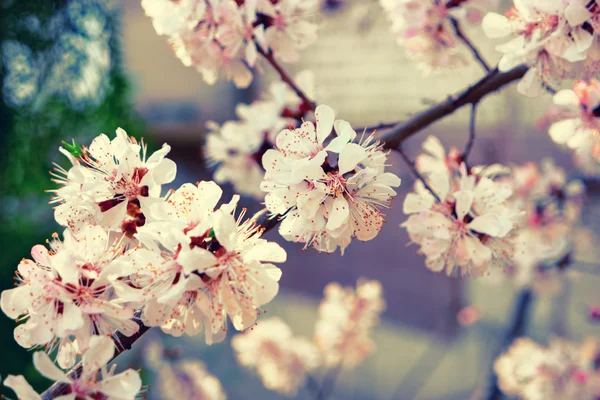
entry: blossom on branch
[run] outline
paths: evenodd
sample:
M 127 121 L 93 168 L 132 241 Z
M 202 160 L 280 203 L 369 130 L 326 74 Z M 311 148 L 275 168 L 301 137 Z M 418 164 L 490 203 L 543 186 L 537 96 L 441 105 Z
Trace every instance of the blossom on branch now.
M 406 195 L 403 207 L 404 213 L 410 215 L 406 222 L 401 225 L 407 229 L 411 242 L 420 246 L 420 250 L 426 257 L 426 267 L 435 272 L 446 271 L 447 275 L 480 276 L 487 274 L 494 267 L 503 269 L 513 263 L 517 235 L 515 222 L 522 213 L 507 202 L 512 193 L 510 186 L 493 180 L 496 174 L 506 172 L 502 166 L 494 165 L 486 168 L 478 167 L 468 168 L 463 162 L 457 172 L 451 165 L 444 171 L 442 167 L 424 177 L 440 202 L 425 187 L 421 181 L 415 181 L 415 192 Z
M 574 150 L 577 157 L 589 158 L 600 164 L 600 84 L 595 79 L 588 82 L 579 81 L 575 83 L 573 90 L 562 90 L 554 95 L 554 104 L 558 109 L 560 117 L 555 119 L 549 129 L 550 137 L 558 144 L 565 145 Z
M 126 336 L 132 336 L 140 327 L 133 321 L 134 309 L 126 306 L 113 294 L 113 283 L 128 274 L 122 253 L 122 246 L 110 240 L 106 232 L 98 226 L 89 226 L 75 235 L 65 230 L 63 242 L 55 235 L 50 244 L 50 250 L 40 244 L 32 248 L 33 260 L 23 259 L 19 265 L 17 273 L 18 287 L 2 292 L 0 304 L 3 312 L 12 319 L 26 321 L 16 327 L 14 333 L 15 340 L 23 347 L 45 346 L 49 353 L 58 347 L 57 362 L 64 368 L 72 366 L 77 355 L 85 352 L 95 335 L 113 335 L 117 330 Z
M 128 369 L 118 374 L 114 374 L 114 366 L 107 370 L 107 366 L 114 354 L 114 345 L 110 338 L 103 336 L 94 336 L 90 343 L 89 349 L 83 354 L 81 374 L 78 378 L 72 378 L 53 364 L 48 355 L 42 351 L 34 353 L 33 362 L 38 372 L 48 379 L 68 385 L 68 394 L 62 395 L 59 399 L 108 399 L 133 400 L 137 398 L 142 388 L 142 383 L 138 370 Z M 10 375 L 4 380 L 4 385 L 12 389 L 20 400 L 39 400 L 43 398 L 33 390 L 22 375 L 16 376 Z
M 334 112 L 329 106 L 321 105 L 315 110 L 316 125 L 309 121 L 304 122 L 300 128 L 283 130 L 276 138 L 276 149 L 267 150 L 262 160 L 266 173 L 261 188 L 266 192 L 265 205 L 270 212 L 286 216 L 279 229 L 280 234 L 289 241 L 304 243 L 305 247 L 312 246 L 318 251 L 333 252 L 339 245 L 342 254 L 353 238 L 365 241 L 372 240 L 380 231 L 384 222 L 383 209 L 389 208 L 396 193 L 392 188 L 400 185 L 400 179 L 395 175 L 384 170 L 388 166 L 387 155 L 380 142 L 374 140 L 374 135 L 362 135 L 357 139 L 357 134 L 345 120 L 334 120 Z M 337 137 L 327 140 L 334 130 Z
M 296 395 L 299 388 L 304 385 L 306 378 L 306 373 L 311 371 L 317 367 L 320 361 L 318 352 L 312 342 L 305 338 L 293 336 L 291 329 L 281 320 L 275 317 L 261 320 L 256 326 L 244 333 L 234 336 L 231 343 L 239 363 L 247 368 L 256 370 L 266 388 L 287 395 Z
M 396 35 L 398 43 L 407 50 L 407 54 L 416 61 L 421 68 L 428 72 L 440 69 L 463 67 L 468 62 L 461 50 L 461 41 L 456 32 L 452 19 L 468 22 L 474 24 L 479 24 L 484 13 L 496 7 L 498 0 L 450 0 L 446 1 L 430 0 L 380 0 L 381 4 L 392 23 L 392 30 Z
M 532 162 L 519 166 L 513 166 L 511 175 L 500 180 L 513 188 L 513 194 L 509 201 L 514 207 L 526 211 L 516 222 L 519 236 L 514 259 L 515 264 L 501 275 L 510 277 L 519 286 L 529 286 L 541 293 L 554 293 L 561 289 L 562 278 L 572 264 L 578 261 L 593 261 L 595 252 L 588 244 L 593 242 L 594 235 L 587 229 L 582 226 L 581 219 L 585 190 L 583 183 L 577 180 L 568 181 L 564 170 L 554 165 L 551 160 L 546 159 L 539 166 Z
M 66 170 L 56 165 L 53 181 L 61 186 L 57 189 L 48 191 L 54 194 L 52 203 L 57 203 L 54 214 L 56 221 L 76 233 L 88 225 L 98 225 L 118 235 L 123 235 L 128 239 L 133 239 L 137 229 L 145 224 L 149 207 L 161 201 L 161 186 L 174 180 L 176 172 L 176 164 L 166 157 L 171 147 L 166 144 L 146 159 L 146 145 L 142 142 L 138 144 L 134 138 L 128 137 L 125 131 L 119 128 L 113 141 L 103 134 L 95 138 L 89 147 L 80 148 L 76 145 L 67 145 L 59 150 L 67 156 L 72 164 L 71 168 Z
M 385 306 L 382 293 L 382 288 L 380 282 L 360 279 L 357 283 L 356 290 L 345 288 L 336 283 L 330 283 L 325 287 L 323 299 L 318 310 L 319 318 L 315 326 L 314 340 L 321 354 L 325 367 L 333 367 L 340 365 L 346 369 L 350 369 L 361 363 L 374 349 L 375 345 L 371 337 L 372 330 L 379 322 L 379 317 Z
M 200 72 L 207 83 L 212 84 L 216 82 L 220 73 L 224 74 L 228 80 L 233 80 L 237 87 L 244 88 L 250 84 L 253 78 L 252 70 L 258 63 L 258 46 L 265 51 L 272 51 L 275 56 L 285 62 L 296 62 L 300 59 L 298 51 L 304 49 L 317 39 L 317 25 L 313 22 L 314 16 L 318 10 L 318 0 L 142 0 L 142 5 L 146 13 L 153 21 L 154 28 L 158 34 L 167 36 L 170 44 L 178 58 L 187 66 L 193 66 Z
M 518 89 L 520 93 L 530 96 L 539 96 L 545 87 L 555 88 L 565 79 L 580 79 L 587 80 L 597 75 L 600 70 L 600 42 L 597 38 L 600 18 L 600 8 L 596 1 L 574 0 L 514 0 L 514 6 L 507 11 L 505 15 L 490 13 L 483 20 L 484 31 L 491 38 L 511 37 L 510 41 L 496 48 L 503 54 L 499 64 L 500 71 L 507 71 L 523 63 L 527 64 L 530 68 L 519 84 Z
M 264 100 L 256 101 L 248 105 L 240 104 L 235 108 L 239 120 L 225 122 L 221 126 L 211 121 L 207 123 L 208 132 L 204 149 L 209 164 L 216 165 L 214 180 L 218 183 L 232 182 L 235 190 L 241 194 L 249 195 L 258 199 L 263 199 L 265 194 L 260 188 L 265 173 L 261 161 L 262 157 L 267 150 L 273 147 L 277 134 L 286 127 L 296 127 L 298 122 L 309 115 L 310 108 L 283 82 L 274 82 L 270 88 L 270 96 Z M 297 81 L 300 87 L 312 97 L 314 93 L 314 77 L 311 71 L 304 71 L 297 75 Z
M 271 301 L 278 292 L 281 270 L 270 262 L 284 262 L 287 254 L 280 246 L 260 238 L 261 231 L 252 220 L 243 221 L 244 211 L 236 220 L 233 216 L 238 199 L 237 195 L 232 201 L 215 210 L 223 191 L 213 182 L 200 182 L 197 186 L 185 184 L 167 197 L 166 202 L 156 205 L 152 210 L 155 221 L 139 230 L 138 240 L 148 249 L 140 249 L 132 255 L 131 276 L 115 289 L 122 299 L 140 300 L 143 305 L 142 319 L 148 326 L 160 326 L 165 332 L 177 336 L 184 334 L 197 335 L 204 328 L 207 344 L 220 341 L 226 336 L 228 315 L 237 331 L 249 328 L 256 322 L 259 307 Z
M 580 345 L 561 338 L 551 339 L 548 347 L 544 347 L 527 338 L 522 338 L 515 341 L 505 354 L 501 355 L 495 362 L 494 369 L 498 377 L 500 389 L 508 396 L 517 396 L 524 400 L 592 400 L 600 396 L 600 372 L 597 366 L 600 355 L 597 344 L 593 339 L 589 339 Z

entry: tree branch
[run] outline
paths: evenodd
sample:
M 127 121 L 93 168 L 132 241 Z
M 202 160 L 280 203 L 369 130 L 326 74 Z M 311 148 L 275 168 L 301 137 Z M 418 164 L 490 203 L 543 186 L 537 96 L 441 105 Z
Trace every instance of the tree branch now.
M 457 110 L 468 104 L 478 103 L 482 98 L 523 77 L 529 68 L 524 64 L 506 72 L 499 72 L 497 68 L 490 71 L 486 76 L 476 83 L 457 95 L 448 97 L 446 100 L 436 104 L 429 108 L 415 115 L 406 122 L 400 122 L 393 128 L 381 135 L 379 139 L 385 142 L 386 148 L 395 149 L 407 139 L 415 134 L 415 133 L 453 113 Z
M 411 161 L 408 157 L 404 152 L 401 146 L 395 150 L 400 154 L 404 161 L 410 169 L 414 176 L 423 183 L 424 187 L 432 194 L 438 203 L 442 202 L 439 197 L 435 192 L 430 186 L 422 175 L 418 171 L 416 167 L 415 162 Z
M 277 61 L 274 57 L 272 50 L 266 51 L 258 44 L 256 45 L 259 55 L 260 53 L 279 74 L 283 82 L 287 84 L 298 96 L 302 101 L 314 111 L 316 107 L 316 103 L 309 98 L 298 86 L 293 79 L 288 73 Z
M 522 78 L 528 69 L 524 64 L 501 74 L 497 69 L 493 69 L 482 79 L 464 91 L 417 114 L 412 118 L 405 122 L 398 123 L 387 132 L 378 138 L 385 142 L 385 147 L 389 149 L 396 149 L 407 139 L 431 124 L 451 114 L 466 105 L 477 103 L 484 97 L 510 83 Z M 113 359 L 132 346 L 142 335 L 150 329 L 140 321 L 136 320 L 140 327 L 139 331 L 130 337 L 126 337 L 120 333 L 116 333 L 116 341 L 118 348 Z M 308 104 L 314 106 L 313 102 L 295 85 L 285 70 L 280 67 L 270 54 L 266 53 L 259 48 L 259 52 L 267 59 L 280 74 L 283 80 Z M 256 223 L 262 227 L 264 232 L 271 230 L 280 222 L 281 216 L 273 216 L 264 211 L 255 216 Z M 69 386 L 63 383 L 56 383 L 42 394 L 43 400 L 49 400 L 68 392 Z M 81 371 L 81 367 L 78 363 L 68 374 L 73 378 L 78 377 Z
M 481 55 L 478 50 L 464 33 L 461 28 L 459 22 L 454 17 L 450 17 L 449 19 L 453 27 L 454 31 L 457 36 L 469 49 L 474 57 L 486 72 L 490 72 L 491 69 L 485 60 Z

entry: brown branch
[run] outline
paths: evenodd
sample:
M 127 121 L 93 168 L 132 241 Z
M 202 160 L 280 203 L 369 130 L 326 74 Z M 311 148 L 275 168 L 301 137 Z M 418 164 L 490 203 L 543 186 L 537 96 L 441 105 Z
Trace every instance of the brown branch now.
M 416 167 L 415 162 L 410 160 L 403 150 L 401 146 L 395 150 L 400 154 L 404 161 L 410 169 L 414 176 L 423 183 L 424 187 L 432 194 L 438 203 L 442 202 L 439 197 L 435 192 L 430 186 L 425 179 L 419 172 Z
M 471 52 L 473 56 L 478 62 L 486 72 L 490 72 L 491 69 L 488 64 L 477 49 L 466 35 L 465 35 L 460 26 L 460 23 L 454 17 L 450 17 L 449 20 L 453 27 L 454 31 L 457 36 L 468 48 Z
M 398 124 L 397 122 L 394 122 L 390 123 L 381 123 L 374 125 L 358 127 L 354 128 L 355 131 L 359 133 L 366 131 L 368 133 L 373 131 L 389 129 L 392 128 Z
M 260 53 L 279 74 L 283 82 L 287 84 L 310 109 L 314 111 L 316 107 L 316 103 L 309 98 L 298 86 L 293 79 L 288 73 L 277 61 L 274 57 L 272 50 L 266 51 L 258 44 L 256 45 L 259 55 Z
M 417 114 L 406 122 L 398 123 L 387 132 L 378 138 L 385 142 L 385 147 L 389 149 L 397 149 L 407 139 L 431 124 L 453 113 L 467 104 L 476 104 L 485 96 L 523 77 L 527 70 L 527 66 L 523 65 L 506 72 L 501 73 L 496 69 L 492 70 L 482 79 L 464 91 Z M 128 349 L 146 332 L 151 328 L 136 320 L 140 327 L 139 331 L 130 337 L 126 337 L 117 331 L 115 340 L 118 348 L 113 359 Z M 262 210 L 255 219 L 258 225 L 264 228 L 263 232 L 269 231 L 278 225 L 282 216 L 272 216 Z M 41 395 L 44 400 L 49 400 L 69 392 L 69 386 L 63 383 L 55 383 Z M 284 76 L 292 85 L 292 90 L 296 87 L 285 71 L 275 62 L 274 66 L 285 81 Z M 69 371 L 69 376 L 74 378 L 80 375 L 79 364 Z M 300 97 L 314 105 L 298 88 L 297 91 Z M 263 54 L 269 60 L 273 55 Z
M 140 320 L 136 319 L 134 321 L 138 324 L 139 329 L 136 333 L 129 337 L 128 337 L 117 331 L 114 338 L 116 347 L 114 356 L 112 357 L 111 361 L 124 352 L 131 349 L 132 345 L 151 328 L 145 325 Z M 70 385 L 62 382 L 57 382 L 41 394 L 42 400 L 50 400 L 70 393 Z M 81 375 L 82 365 L 80 361 L 69 371 L 68 376 L 73 379 L 77 379 Z
M 436 104 L 425 110 L 415 115 L 406 122 L 400 122 L 393 128 L 381 135 L 379 139 L 385 142 L 386 148 L 392 149 L 396 149 L 407 139 L 419 131 L 451 114 L 466 105 L 476 103 L 489 94 L 498 90 L 504 86 L 522 78 L 529 68 L 524 64 L 506 72 L 499 72 L 497 68 L 492 70 L 483 78 L 472 86 L 455 96 L 451 96 L 446 100 Z

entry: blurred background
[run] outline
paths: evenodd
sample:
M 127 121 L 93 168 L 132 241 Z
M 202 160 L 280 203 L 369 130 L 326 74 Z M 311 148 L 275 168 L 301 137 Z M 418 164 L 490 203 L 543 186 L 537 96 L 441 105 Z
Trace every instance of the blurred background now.
M 133 136 L 144 137 L 152 151 L 166 141 L 173 147 L 170 156 L 178 164 L 178 176 L 172 187 L 211 178 L 211 170 L 205 166 L 201 150 L 207 120 L 221 122 L 235 118 L 234 105 L 259 99 L 262 89 L 276 78 L 266 65 L 248 89 L 239 90 L 225 81 L 209 87 L 192 68 L 185 67 L 173 54 L 163 37 L 157 35 L 137 0 L 0 0 L 0 83 L 3 89 L 0 104 L 0 192 L 1 216 L 0 289 L 12 288 L 14 272 L 21 258 L 28 257 L 30 249 L 61 228 L 54 222 L 47 189 L 54 188 L 47 175 L 54 162 L 64 162 L 57 150 L 62 140 L 86 143 L 101 132 L 110 135 L 120 126 Z M 377 349 L 359 368 L 340 376 L 333 399 L 475 399 L 487 383 L 491 363 L 501 344 L 518 288 L 451 279 L 429 272 L 413 247 L 405 247 L 409 237 L 398 225 L 406 219 L 401 212 L 401 201 L 412 186 L 412 176 L 397 157 L 392 170 L 404 179 L 396 203 L 380 236 L 368 243 L 353 243 L 343 255 L 321 255 L 281 240 L 275 232 L 268 232 L 268 239 L 280 242 L 288 252 L 288 261 L 284 266 L 280 295 L 265 308 L 268 314 L 280 316 L 297 334 L 312 338 L 317 308 L 324 286 L 332 281 L 354 286 L 359 276 L 382 281 L 387 306 L 382 323 L 374 332 Z M 424 77 L 396 43 L 377 0 L 325 1 L 319 40 L 305 52 L 300 64 L 288 67 L 291 72 L 310 69 L 316 74 L 317 100 L 333 107 L 337 115 L 357 126 L 401 120 L 482 77 L 479 65 Z M 535 122 L 552 102 L 549 94 L 533 101 L 517 95 L 514 86 L 485 99 L 478 110 L 478 136 L 470 159 L 475 163 L 522 163 L 551 157 L 574 177 L 580 176 L 571 160 L 571 152 L 554 145 L 544 130 L 535 129 Z M 543 342 L 552 331 L 576 339 L 599 333 L 600 327 L 589 324 L 586 305 L 600 302 L 600 276 L 584 275 L 569 284 L 558 297 L 536 297 L 528 334 Z M 228 341 L 208 348 L 202 338 L 166 339 L 167 345 L 182 346 L 186 358 L 203 360 L 210 372 L 221 380 L 229 399 L 280 398 L 264 388 L 258 378 L 237 365 Z M 0 375 L 23 373 L 36 389 L 44 390 L 50 382 L 38 376 L 31 364 L 31 353 L 13 342 L 14 322 L 3 315 L 0 319 Z M 467 139 L 468 111 L 464 109 L 415 136 L 405 146 L 413 159 L 427 134 L 438 135 L 444 144 L 463 147 Z M 587 177 L 590 198 L 584 219 L 597 231 L 600 216 L 595 179 Z M 153 330 L 118 364 L 142 367 L 146 343 L 161 335 Z M 492 46 L 478 30 L 467 31 L 490 62 L 498 60 Z M 472 321 L 459 320 L 458 313 L 469 305 L 481 315 Z M 261 207 L 254 199 L 242 199 L 251 213 Z M 308 398 L 308 392 L 299 392 L 300 398 Z M 150 390 L 149 398 L 160 398 Z

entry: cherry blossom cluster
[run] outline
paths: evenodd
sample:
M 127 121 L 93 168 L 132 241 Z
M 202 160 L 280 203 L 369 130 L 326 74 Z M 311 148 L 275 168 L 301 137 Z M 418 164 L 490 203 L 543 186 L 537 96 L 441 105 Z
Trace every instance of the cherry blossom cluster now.
M 127 338 L 137 332 L 141 322 L 147 326 L 158 326 L 171 335 L 195 335 L 204 331 L 207 343 L 219 342 L 226 336 L 228 316 L 236 330 L 250 328 L 255 322 L 261 306 L 271 301 L 278 292 L 281 270 L 271 263 L 285 261 L 286 253 L 280 246 L 260 238 L 262 231 L 252 219 L 244 219 L 244 211 L 234 217 L 239 196 L 235 195 L 230 202 L 217 207 L 223 192 L 215 182 L 207 181 L 185 185 L 160 197 L 160 184 L 174 179 L 175 163 L 165 158 L 168 144 L 145 160 L 146 150 L 119 130 L 112 142 L 104 135 L 98 136 L 87 149 L 73 144 L 62 150 L 73 164 L 69 171 L 58 168 L 63 177 L 56 180 L 61 186 L 54 192 L 58 203 L 56 213 L 66 226 L 62 241 L 56 233 L 47 247 L 40 245 L 32 247 L 32 259 L 23 259 L 17 270 L 17 288 L 2 291 L 0 306 L 10 318 L 23 322 L 14 329 L 15 340 L 23 347 L 45 347 L 48 352 L 57 351 L 57 363 L 64 368 L 72 367 L 78 355 L 84 356 L 97 336 L 113 336 L 118 346 L 117 331 Z
M 585 170 L 590 172 L 597 171 L 600 167 L 600 84 L 595 79 L 589 82 L 579 81 L 574 84 L 573 90 L 561 90 L 554 95 L 554 106 L 548 117 L 552 123 L 549 129 L 550 136 L 557 144 L 565 145 L 574 150 L 576 162 Z
M 275 317 L 261 320 L 254 328 L 232 338 L 232 346 L 240 364 L 257 372 L 266 388 L 287 395 L 296 395 L 299 388 L 304 385 L 308 373 L 312 373 L 322 366 L 326 371 L 335 368 L 351 369 L 360 364 L 374 350 L 375 345 L 371 337 L 372 330 L 379 321 L 379 316 L 385 307 L 385 303 L 382 297 L 382 288 L 380 282 L 361 279 L 357 282 L 356 289 L 343 287 L 337 283 L 329 283 L 324 291 L 325 295 L 319 307 L 318 319 L 315 325 L 314 342 L 302 337 L 294 336 L 291 328 L 280 319 Z
M 464 21 L 474 24 L 479 24 L 484 14 L 497 6 L 498 0 L 379 0 L 392 24 L 392 30 L 396 35 L 398 43 L 407 50 L 407 54 L 417 62 L 420 67 L 426 71 L 459 67 L 467 64 L 467 59 L 461 51 L 461 43 L 456 31 L 456 21 Z
M 503 270 L 513 263 L 516 251 L 517 229 L 516 223 L 522 212 L 507 201 L 512 194 L 510 185 L 495 180 L 497 175 L 507 173 L 507 169 L 499 165 L 470 168 L 452 153 L 446 155 L 445 150 L 437 138 L 429 136 L 422 146 L 426 153 L 418 159 L 416 164 L 428 183 L 429 189 L 419 179 L 415 184 L 415 191 L 406 196 L 403 207 L 404 213 L 409 214 L 407 221 L 401 225 L 407 229 L 411 242 L 420 246 L 420 252 L 426 256 L 425 265 L 431 270 L 437 272 L 446 271 L 447 275 L 474 276 L 484 276 L 495 268 Z
M 142 383 L 138 370 L 128 369 L 118 374 L 114 374 L 114 366 L 107 370 L 107 365 L 113 357 L 114 353 L 113 341 L 105 336 L 95 336 L 91 339 L 89 348 L 82 358 L 82 369 L 78 378 L 71 378 L 54 364 L 48 355 L 43 352 L 35 352 L 33 358 L 34 365 L 40 374 L 53 381 L 68 384 L 68 394 L 59 397 L 65 399 L 111 399 L 134 400 L 142 390 Z M 3 383 L 14 391 L 19 399 L 26 400 L 42 400 L 41 396 L 35 392 L 22 375 L 17 376 L 9 375 Z
M 530 67 L 528 71 L 519 84 L 518 89 L 523 95 L 534 96 L 541 94 L 545 87 L 556 88 L 563 79 L 579 79 L 588 80 L 600 73 L 600 42 L 597 34 L 600 27 L 600 6 L 596 1 L 576 0 L 514 0 L 514 5 L 504 15 L 490 13 L 484 17 L 483 24 L 484 31 L 491 38 L 499 38 L 510 37 L 510 41 L 495 48 L 503 54 L 499 64 L 500 71 L 507 71 L 516 66 L 524 63 Z
M 307 372 L 314 370 L 320 363 L 319 354 L 314 344 L 306 338 L 294 336 L 291 328 L 278 318 L 275 317 L 261 320 L 257 326 L 243 334 L 237 335 L 233 338 L 231 343 L 238 361 L 242 366 L 256 371 L 267 389 L 288 395 L 296 395 L 298 390 L 305 384 Z
M 564 170 L 554 165 L 550 159 L 546 159 L 539 165 L 531 162 L 520 166 L 513 166 L 511 176 L 502 180 L 513 188 L 513 195 L 510 200 L 514 207 L 526 211 L 517 222 L 519 230 L 518 246 L 514 259 L 514 268 L 507 270 L 517 284 L 530 286 L 539 292 L 555 292 L 561 288 L 562 276 L 573 262 L 588 260 L 593 253 L 589 245 L 593 242 L 591 233 L 583 227 L 580 220 L 584 202 L 585 188 L 582 182 L 578 180 L 568 181 Z
M 313 20 L 319 4 L 316 0 L 143 0 L 142 5 L 147 15 L 151 18 L 157 34 L 166 36 L 177 57 L 187 66 L 192 66 L 201 73 L 205 81 L 210 84 L 215 83 L 221 72 L 239 88 L 246 88 L 253 79 L 252 69 L 257 66 L 259 52 L 272 52 L 275 57 L 287 63 L 299 62 L 299 52 L 314 42 L 317 37 L 317 26 Z
M 230 182 L 236 191 L 243 195 L 247 195 L 263 200 L 265 193 L 259 188 L 265 173 L 261 163 L 262 157 L 266 151 L 274 146 L 276 135 L 287 127 L 295 127 L 303 118 L 311 116 L 311 106 L 302 101 L 284 82 L 276 82 L 270 85 L 269 95 L 266 99 L 256 101 L 249 105 L 239 104 L 235 109 L 240 120 L 228 121 L 219 125 L 212 121 L 207 124 L 208 132 L 204 149 L 206 157 L 210 165 L 216 166 L 213 178 L 218 184 Z M 314 76 L 311 71 L 303 71 L 297 75 L 296 81 L 299 86 L 310 98 L 314 98 Z
M 181 359 L 183 355 L 173 349 L 165 348 L 159 340 L 154 340 L 145 347 L 146 362 L 156 375 L 155 380 L 156 384 L 153 388 L 157 387 L 160 398 L 169 399 L 196 400 L 194 399 L 211 400 L 226 400 L 227 397 L 220 381 L 208 372 L 203 362 L 198 360 Z
M 333 367 L 339 364 L 346 369 L 352 369 L 363 361 L 374 349 L 375 345 L 371 337 L 373 327 L 379 323 L 379 317 L 385 307 L 385 302 L 382 295 L 382 286 L 378 281 L 361 279 L 357 282 L 356 289 L 342 286 L 336 283 L 331 283 L 326 286 L 323 299 L 318 310 L 319 318 L 315 326 L 315 342 L 320 352 L 324 366 Z
M 318 250 L 330 253 L 340 247 L 342 254 L 353 238 L 365 241 L 371 240 L 376 237 L 384 222 L 383 210 L 390 207 L 396 193 L 392 188 L 400 185 L 400 179 L 395 175 L 384 170 L 388 164 L 387 153 L 373 135 L 362 134 L 359 138 L 348 122 L 334 119 L 334 112 L 329 106 L 319 105 L 315 111 L 316 125 L 309 121 L 304 122 L 299 128 L 282 130 L 276 137 L 276 149 L 267 150 L 261 160 L 266 171 L 261 187 L 266 193 L 265 205 L 270 212 L 286 216 L 278 230 L 286 240 L 303 243 Z M 333 139 L 327 140 L 334 130 L 336 135 Z
M 580 344 L 560 338 L 551 339 L 548 347 L 544 347 L 527 338 L 522 338 L 515 341 L 505 354 L 501 355 L 495 362 L 494 369 L 498 377 L 500 389 L 508 396 L 515 396 L 524 400 L 536 400 L 540 399 L 549 400 L 594 400 L 600 395 L 600 370 L 598 370 L 598 362 L 600 355 L 596 341 L 589 339 Z

